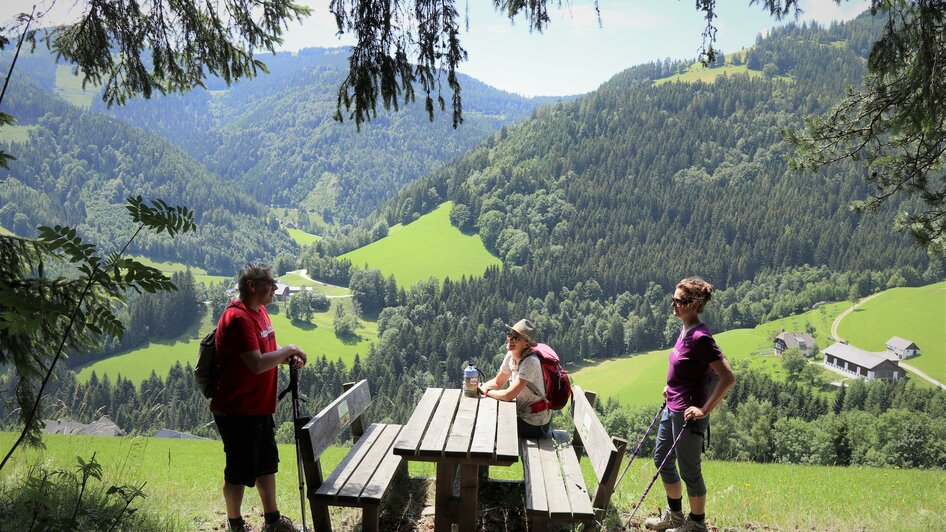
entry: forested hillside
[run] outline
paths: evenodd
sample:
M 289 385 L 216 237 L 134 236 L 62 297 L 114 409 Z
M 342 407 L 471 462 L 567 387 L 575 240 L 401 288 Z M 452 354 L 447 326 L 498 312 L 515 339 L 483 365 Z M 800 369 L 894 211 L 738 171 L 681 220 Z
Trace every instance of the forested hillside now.
M 848 205 L 870 193 L 856 165 L 836 164 L 819 175 L 790 170 L 787 159 L 793 153 L 781 137 L 782 129 L 801 126 L 803 116 L 820 112 L 839 99 L 847 85 L 858 83 L 864 72 L 863 48 L 849 46 L 873 32 L 869 16 L 828 30 L 790 25 L 759 41 L 749 54 L 752 63 L 770 64 L 779 77 L 734 76 L 709 83 L 673 83 L 654 86 L 650 77 L 661 70 L 657 64 L 630 69 L 581 99 L 542 110 L 536 118 L 474 150 L 440 172 L 409 187 L 386 210 L 390 222 L 400 219 L 406 210 L 427 210 L 443 196 L 457 202 L 455 221 L 462 229 L 478 231 L 486 244 L 507 262 L 543 272 L 544 281 L 529 290 L 536 297 L 578 281 L 596 280 L 606 295 L 644 291 L 650 281 L 665 286 L 696 271 L 724 287 L 752 278 L 764 270 L 822 264 L 836 271 L 871 269 L 925 262 L 925 251 L 892 228 L 895 213 L 911 205 L 890 205 L 878 212 L 858 216 Z
M 350 223 L 371 213 L 406 184 L 420 178 L 473 147 L 505 125 L 527 118 L 536 106 L 551 99 L 529 99 L 497 90 L 463 75 L 464 121 L 461 127 L 453 129 L 450 120 L 439 116 L 430 123 L 421 101 L 395 113 L 379 109 L 379 117 L 357 130 L 353 124 L 334 122 L 337 88 L 347 74 L 347 49 L 305 49 L 295 55 L 288 53 L 261 57 L 271 72 L 231 86 L 210 83 L 210 92 L 197 90 L 186 94 L 135 101 L 108 111 L 128 123 L 160 133 L 203 163 L 210 170 L 235 183 L 265 204 L 307 207 L 331 220 Z M 94 110 L 104 110 L 104 104 L 97 100 L 92 105 Z
M 25 75 L 11 82 L 4 104 L 20 125 L 34 126 L 26 142 L 8 146 L 7 150 L 17 157 L 8 170 L 0 170 L 0 225 L 24 236 L 32 235 L 37 225 L 67 224 L 76 227 L 84 237 L 100 243 L 107 251 L 109 245 L 127 241 L 135 227 L 127 221 L 124 205 L 126 197 L 139 195 L 189 207 L 195 211 L 199 230 L 172 240 L 165 235 L 139 235 L 129 252 L 200 265 L 216 273 L 231 274 L 237 265 L 251 258 L 271 257 L 294 248 L 295 244 L 261 204 L 232 184 L 207 171 L 203 166 L 159 136 L 142 131 L 112 118 L 77 108 L 45 90 Z

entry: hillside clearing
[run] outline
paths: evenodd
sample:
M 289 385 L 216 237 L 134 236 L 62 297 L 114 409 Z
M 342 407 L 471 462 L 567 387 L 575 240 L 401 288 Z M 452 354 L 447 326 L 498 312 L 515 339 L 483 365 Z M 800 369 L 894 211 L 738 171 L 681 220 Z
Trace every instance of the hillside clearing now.
M 920 355 L 904 361 L 941 382 L 946 382 L 946 281 L 921 287 L 904 287 L 887 290 L 859 306 L 842 321 L 839 327 L 839 334 L 851 344 L 867 351 L 884 351 L 886 341 L 895 335 L 915 342 L 920 349 Z
M 433 211 L 398 230 L 390 230 L 387 237 L 338 257 L 350 260 L 355 267 L 378 268 L 385 277 L 394 275 L 399 287 L 407 288 L 418 282 L 432 277 L 442 280 L 448 277 L 455 280 L 465 277 L 480 277 L 489 266 L 501 266 L 501 261 L 486 250 L 479 235 L 466 235 L 450 223 L 449 216 L 453 203 L 446 202 Z
M 311 322 L 292 321 L 280 313 L 271 313 L 270 316 L 280 344 L 296 344 L 305 351 L 310 359 L 325 357 L 329 360 L 340 360 L 350 367 L 356 354 L 366 357 L 371 344 L 377 341 L 377 322 L 359 320 L 362 326 L 357 330 L 358 338 L 342 339 L 335 336 L 333 322 L 336 305 L 344 305 L 350 312 L 352 303 L 349 299 L 331 300 L 331 310 L 315 314 Z M 214 327 L 207 312 L 198 328 L 194 327 L 185 337 L 166 342 L 151 342 L 143 347 L 93 363 L 77 369 L 77 377 L 80 382 L 87 382 L 93 371 L 100 379 L 107 373 L 114 382 L 119 374 L 137 385 L 150 376 L 153 370 L 161 379 L 166 378 L 169 369 L 176 363 L 195 365 L 200 339 Z

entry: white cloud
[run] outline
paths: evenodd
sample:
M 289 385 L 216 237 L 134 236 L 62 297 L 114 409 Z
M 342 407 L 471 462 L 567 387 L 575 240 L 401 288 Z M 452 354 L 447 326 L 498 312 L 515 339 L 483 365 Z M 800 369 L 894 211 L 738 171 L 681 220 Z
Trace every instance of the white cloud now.
M 851 2 L 842 2 L 840 5 L 831 0 L 810 0 L 802 4 L 803 14 L 798 18 L 803 21 L 814 21 L 823 25 L 827 25 L 834 21 L 846 21 L 851 20 L 869 8 L 870 2 L 866 0 L 855 1 Z

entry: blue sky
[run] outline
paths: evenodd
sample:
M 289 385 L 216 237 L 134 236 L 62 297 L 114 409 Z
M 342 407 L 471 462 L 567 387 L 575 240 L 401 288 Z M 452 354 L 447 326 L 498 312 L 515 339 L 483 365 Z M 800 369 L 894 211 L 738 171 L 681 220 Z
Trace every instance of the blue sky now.
M 691 0 L 600 0 L 601 27 L 595 14 L 593 0 L 563 0 L 564 8 L 551 11 L 551 24 L 544 33 L 530 33 L 524 19 L 513 23 L 493 10 L 491 0 L 457 0 L 462 14 L 469 5 L 469 29 L 460 36 L 469 56 L 461 71 L 500 89 L 529 96 L 577 94 L 592 91 L 615 74 L 631 66 L 663 58 L 683 59 L 694 58 L 699 54 L 705 21 Z M 757 35 L 776 25 L 776 21 L 759 5 L 748 7 L 748 0 L 718 0 L 717 47 L 725 52 L 753 45 Z M 352 42 L 335 37 L 334 19 L 328 16 L 328 0 L 302 0 L 313 9 L 313 15 L 300 26 L 291 27 L 285 42 L 286 50 L 308 46 L 336 46 Z M 802 0 L 803 20 L 828 24 L 833 20 L 849 20 L 869 7 L 867 0 L 845 1 L 839 7 L 833 0 Z
M 602 23 L 599 27 L 592 0 L 563 0 L 563 8 L 551 10 L 551 23 L 544 33 L 530 33 L 524 19 L 512 22 L 492 9 L 492 0 L 457 0 L 461 12 L 469 8 L 469 30 L 462 33 L 462 42 L 469 56 L 461 71 L 500 89 L 529 96 L 578 94 L 591 91 L 620 71 L 635 65 L 663 58 L 684 59 L 694 58 L 699 54 L 705 22 L 691 0 L 599 0 Z M 718 0 L 717 47 L 727 53 L 753 44 L 757 35 L 778 24 L 759 5 L 748 7 L 748 0 Z M 302 23 L 291 25 L 286 34 L 283 49 L 290 50 L 313 46 L 334 47 L 352 43 L 347 36 L 337 38 L 334 20 L 328 10 L 329 0 L 298 0 L 312 8 L 313 14 Z M 833 20 L 849 20 L 867 8 L 868 0 L 845 0 L 839 7 L 833 0 L 802 0 L 803 14 L 800 19 L 828 24 Z M 41 10 L 53 0 L 4 0 L 0 12 L 0 20 L 5 21 L 16 13 L 29 10 L 35 2 Z M 57 22 L 73 19 L 84 4 L 81 0 L 59 0 L 54 3 L 55 10 L 47 20 Z

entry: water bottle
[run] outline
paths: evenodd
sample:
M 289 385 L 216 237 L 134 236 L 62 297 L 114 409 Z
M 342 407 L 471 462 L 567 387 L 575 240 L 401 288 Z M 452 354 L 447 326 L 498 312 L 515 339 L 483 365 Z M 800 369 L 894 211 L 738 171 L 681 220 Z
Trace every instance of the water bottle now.
M 478 390 L 478 371 L 472 364 L 472 362 L 468 361 L 468 366 L 464 369 L 463 392 L 466 397 L 476 397 Z

